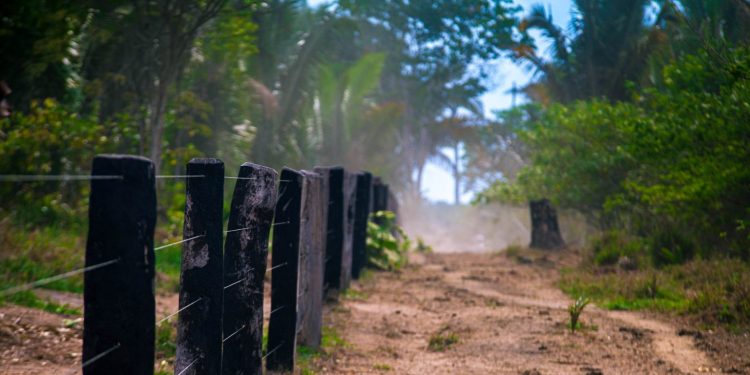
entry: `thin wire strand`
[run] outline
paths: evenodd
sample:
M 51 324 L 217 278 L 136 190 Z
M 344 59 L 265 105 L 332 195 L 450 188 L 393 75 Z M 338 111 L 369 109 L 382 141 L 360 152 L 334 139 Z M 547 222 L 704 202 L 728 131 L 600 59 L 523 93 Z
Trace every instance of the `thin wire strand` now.
M 238 177 L 226 176 L 223 178 L 227 179 L 244 180 L 255 180 L 258 178 L 254 177 Z
M 266 272 L 269 272 L 273 270 L 274 269 L 287 265 L 287 262 L 284 262 L 284 263 L 274 266 L 268 269 Z
M 281 343 L 272 350 L 267 353 L 267 354 L 262 357 L 262 360 L 264 360 L 273 353 L 281 347 L 284 343 L 284 341 L 281 342 Z
M 119 262 L 120 258 L 100 263 L 71 271 L 61 274 L 39 280 L 7 289 L 0 292 L 0 297 L 4 297 L 10 295 L 20 292 L 32 289 L 36 287 L 44 285 L 79 274 L 87 272 L 113 264 Z
M 177 375 L 181 375 L 186 371 L 201 358 L 199 357 L 194 360 L 187 366 L 178 373 Z
M 125 178 L 121 175 L 0 175 L 0 181 L 5 182 L 22 182 L 45 181 L 76 181 L 99 180 L 121 180 Z
M 175 312 L 162 319 L 156 324 L 157 326 L 171 318 L 190 307 L 203 299 L 200 296 L 199 298 Z
M 274 222 L 273 226 L 280 225 L 285 225 L 290 223 L 290 221 L 285 221 L 287 222 L 275 223 Z
M 167 244 L 154 248 L 155 252 L 163 249 L 169 247 L 177 245 L 186 242 L 202 237 L 206 236 L 204 235 L 200 235 L 192 237 L 183 240 L 172 243 Z
M 273 310 L 269 313 L 269 316 L 273 315 L 276 312 L 282 309 L 287 306 L 283 305 L 285 306 L 281 306 Z
M 237 284 L 238 284 L 246 279 L 247 278 L 243 278 L 241 279 L 236 281 L 230 284 L 225 286 L 224 289 L 225 290 Z
M 223 343 L 225 342 L 238 333 L 247 326 L 245 325 L 244 325 L 241 327 L 233 333 L 228 336 L 222 340 L 222 344 Z
M 119 348 L 122 344 L 118 343 L 111 348 L 95 356 L 85 362 L 78 369 L 78 367 L 71 371 L 66 374 L 67 375 L 71 375 L 76 374 L 79 370 L 83 370 L 86 367 L 90 365 L 109 354 Z
M 156 175 L 155 178 L 158 179 L 165 179 L 190 178 L 204 178 L 207 176 L 203 175 Z
M 234 232 L 248 230 L 248 229 L 252 229 L 254 227 L 246 227 L 244 228 L 240 228 L 236 229 L 228 230 L 224 232 L 225 234 Z

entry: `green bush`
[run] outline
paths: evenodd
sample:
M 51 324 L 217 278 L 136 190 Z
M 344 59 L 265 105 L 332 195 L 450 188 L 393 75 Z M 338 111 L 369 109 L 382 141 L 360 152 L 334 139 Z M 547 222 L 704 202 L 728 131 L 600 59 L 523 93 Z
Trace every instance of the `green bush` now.
M 27 113 L 16 112 L 9 118 L 0 120 L 0 174 L 32 174 L 53 175 L 72 174 L 89 174 L 93 157 L 100 153 L 125 152 L 132 151 L 134 136 L 123 123 L 98 124 L 94 119 L 81 117 L 68 111 L 51 98 L 40 102 L 33 102 Z M 42 182 L 0 182 L 0 199 L 15 221 L 31 225 L 45 225 L 65 223 L 81 224 L 85 221 L 89 183 L 85 181 L 59 182 L 46 181 Z
M 379 211 L 372 214 L 368 223 L 367 232 L 367 258 L 369 265 L 373 266 L 380 269 L 389 271 L 398 270 L 406 264 L 408 259 L 408 252 L 411 246 L 411 242 L 403 230 L 395 222 L 395 213 L 388 211 Z
M 591 246 L 593 254 L 593 263 L 597 265 L 614 265 L 623 257 L 627 257 L 636 262 L 637 264 L 642 262 L 642 258 L 644 258 L 644 249 L 642 241 L 627 235 L 623 231 L 613 230 L 604 232 L 593 239 Z

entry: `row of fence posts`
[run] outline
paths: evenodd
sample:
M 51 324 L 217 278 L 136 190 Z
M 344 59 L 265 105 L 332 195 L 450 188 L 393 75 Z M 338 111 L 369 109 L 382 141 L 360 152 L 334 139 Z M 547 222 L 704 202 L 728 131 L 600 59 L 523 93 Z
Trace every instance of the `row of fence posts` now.
M 224 163 L 217 159 L 194 159 L 187 164 L 185 206 L 176 347 L 174 374 L 262 374 L 264 358 L 268 372 L 294 371 L 296 347 L 299 343 L 316 349 L 321 343 L 323 301 L 348 287 L 352 278 L 358 278 L 366 264 L 366 234 L 370 212 L 398 208 L 387 186 L 367 172 L 353 173 L 339 167 L 317 167 L 312 171 L 282 170 L 276 189 L 277 172 L 271 168 L 249 163 L 242 164 L 236 179 L 226 231 L 223 224 Z M 116 179 L 92 179 L 89 208 L 89 229 L 86 252 L 86 267 L 93 267 L 84 277 L 83 370 L 85 374 L 153 374 L 156 321 L 154 280 L 155 272 L 154 235 L 156 219 L 155 171 L 152 161 L 141 157 L 124 155 L 99 155 L 93 161 L 92 176 L 122 176 Z M 263 357 L 263 295 L 271 227 L 273 231 L 271 263 L 271 302 L 266 355 Z

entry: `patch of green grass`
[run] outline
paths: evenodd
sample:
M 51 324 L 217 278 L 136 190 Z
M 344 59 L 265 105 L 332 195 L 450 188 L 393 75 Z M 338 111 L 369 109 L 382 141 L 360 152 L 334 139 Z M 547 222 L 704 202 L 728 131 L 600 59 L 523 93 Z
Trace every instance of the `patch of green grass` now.
M 32 229 L 6 222 L 0 222 L 0 280 L 0 290 L 50 277 L 79 268 L 84 267 L 85 240 L 84 235 L 79 228 L 66 228 L 54 226 Z M 83 275 L 74 276 L 53 282 L 43 286 L 48 289 L 80 293 L 83 289 Z
M 321 349 L 325 350 L 332 349 L 348 347 L 349 343 L 344 340 L 340 335 L 335 327 L 329 326 L 324 326 L 322 330 Z
M 459 338 L 457 334 L 453 333 L 439 332 L 430 337 L 428 344 L 428 350 L 438 352 L 444 351 L 453 345 L 459 342 Z
M 680 265 L 673 265 L 660 268 L 649 268 L 628 272 L 605 270 L 600 267 L 590 266 L 562 270 L 559 285 L 564 292 L 573 297 L 585 295 L 601 307 L 616 310 L 646 310 L 690 315 L 699 318 L 702 323 L 708 326 L 720 324 L 732 328 L 738 326 L 750 327 L 750 265 L 740 260 L 732 259 L 720 259 L 718 260 L 696 260 Z
M 164 321 L 156 327 L 156 355 L 157 359 L 170 360 L 174 360 L 176 353 L 176 330 L 174 325 L 169 321 Z
M 346 289 L 342 294 L 342 295 L 344 299 L 353 300 L 361 300 L 359 301 L 365 300 L 369 297 L 368 294 L 362 291 L 357 290 L 350 288 L 351 289 Z
M 342 338 L 334 327 L 324 326 L 322 330 L 321 345 L 318 350 L 302 345 L 297 346 L 297 357 L 296 366 L 300 374 L 305 375 L 310 375 L 315 374 L 319 370 L 318 361 L 321 356 L 326 356 L 339 349 L 350 345 Z
M 316 358 L 320 357 L 320 351 L 303 345 L 298 345 L 297 350 L 296 365 L 299 370 L 300 374 L 305 375 L 311 375 L 316 373 L 316 370 L 314 362 Z
M 80 310 L 69 306 L 68 304 L 63 305 L 47 300 L 41 299 L 31 291 L 23 291 L 0 299 L 0 305 L 7 303 L 11 303 L 57 314 L 61 314 L 78 316 L 82 314 Z
M 182 248 L 182 247 L 178 244 L 177 246 L 169 247 L 156 252 L 155 257 L 155 268 L 158 275 L 157 290 L 164 292 L 179 292 L 179 286 Z
M 393 369 L 393 367 L 387 364 L 379 363 L 377 363 L 373 365 L 373 369 L 375 370 L 384 371 L 392 371 Z

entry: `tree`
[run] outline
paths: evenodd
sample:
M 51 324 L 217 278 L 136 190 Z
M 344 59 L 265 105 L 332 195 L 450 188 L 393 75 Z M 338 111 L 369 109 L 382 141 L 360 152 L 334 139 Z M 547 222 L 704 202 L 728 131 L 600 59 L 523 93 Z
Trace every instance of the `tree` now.
M 99 108 L 100 119 L 105 120 L 123 112 L 137 114 L 141 143 L 140 152 L 145 154 L 148 143 L 148 153 L 158 169 L 161 161 L 166 113 L 170 91 L 188 63 L 191 49 L 202 28 L 218 14 L 228 0 L 161 0 L 157 1 L 134 0 L 108 3 L 100 9 L 91 25 L 87 57 L 83 69 L 84 78 L 94 84 L 89 86 L 88 109 Z
M 540 78 L 525 88 L 526 93 L 535 100 L 546 104 L 551 100 L 566 103 L 579 99 L 605 97 L 611 100 L 622 100 L 628 97 L 627 82 L 642 83 L 649 79 L 650 68 L 649 57 L 658 50 L 665 47 L 667 39 L 663 21 L 672 11 L 668 4 L 662 5 L 658 14 L 653 20 L 647 16 L 646 7 L 652 4 L 650 0 L 621 0 L 604 2 L 593 0 L 575 0 L 574 5 L 574 16 L 570 26 L 570 35 L 554 24 L 552 17 L 542 5 L 535 5 L 519 25 L 519 29 L 524 35 L 522 41 L 515 49 L 515 59 L 531 64 Z M 533 29 L 541 30 L 543 36 L 551 41 L 552 59 L 548 61 L 538 55 L 532 39 L 526 32 Z

